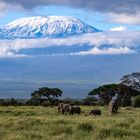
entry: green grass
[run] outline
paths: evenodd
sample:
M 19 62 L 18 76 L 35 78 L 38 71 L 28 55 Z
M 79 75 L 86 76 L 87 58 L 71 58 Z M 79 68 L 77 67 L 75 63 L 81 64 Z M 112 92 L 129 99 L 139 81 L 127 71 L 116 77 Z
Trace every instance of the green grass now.
M 52 108 L 48 107 L 47 108 L 43 107 L 26 107 L 0 107 L 0 140 L 140 140 L 140 109 L 136 108 L 136 109 L 128 107 L 126 108 L 120 108 L 118 115 L 110 116 L 108 112 L 108 107 L 99 107 L 102 111 L 102 117 L 96 117 L 88 115 L 91 109 L 96 107 L 91 107 L 83 106 L 81 107 L 84 112 L 80 115 L 58 115 L 56 106 Z

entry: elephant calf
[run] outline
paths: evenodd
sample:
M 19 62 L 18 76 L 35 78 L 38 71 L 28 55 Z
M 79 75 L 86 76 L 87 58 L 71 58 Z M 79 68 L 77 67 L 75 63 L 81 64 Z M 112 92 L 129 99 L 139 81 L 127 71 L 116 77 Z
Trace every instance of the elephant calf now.
M 101 110 L 99 109 L 95 109 L 91 110 L 92 111 L 88 114 L 92 115 L 91 114 L 94 116 L 98 115 L 99 117 L 101 114 Z

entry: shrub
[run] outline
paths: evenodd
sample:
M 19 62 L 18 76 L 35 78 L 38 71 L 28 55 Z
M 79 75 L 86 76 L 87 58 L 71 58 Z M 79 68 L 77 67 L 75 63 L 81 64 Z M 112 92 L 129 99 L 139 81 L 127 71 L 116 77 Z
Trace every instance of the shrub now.
M 121 100 L 121 104 L 123 107 L 130 106 L 131 106 L 131 98 L 127 97 L 123 97 Z
M 43 107 L 47 107 L 51 106 L 51 103 L 49 101 L 45 101 L 41 104 Z
M 137 96 L 133 98 L 132 102 L 132 106 L 135 107 L 140 107 L 140 96 Z

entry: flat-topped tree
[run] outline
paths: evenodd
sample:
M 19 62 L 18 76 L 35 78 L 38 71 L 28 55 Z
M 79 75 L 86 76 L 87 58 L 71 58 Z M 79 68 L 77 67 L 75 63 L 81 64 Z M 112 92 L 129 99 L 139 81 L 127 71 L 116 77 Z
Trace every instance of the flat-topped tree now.
M 90 92 L 89 93 L 88 95 L 97 96 L 99 97 L 100 102 L 104 104 L 108 104 L 109 102 L 112 98 L 113 97 L 117 94 L 119 93 L 119 84 L 107 84 L 109 85 L 104 85 L 94 89 Z
M 122 97 L 123 106 L 130 105 L 131 105 L 132 101 L 132 97 L 139 95 L 140 95 L 140 72 L 136 72 L 128 75 L 126 75 L 121 78 L 121 85 L 120 83 L 121 87 L 121 92 L 123 99 Z
M 136 72 L 138 73 L 134 73 L 127 75 L 123 76 L 121 79 L 121 83 L 119 84 L 110 84 L 101 86 L 92 90 L 89 94 L 90 95 L 94 96 L 98 96 L 101 103 L 106 104 L 108 104 L 112 97 L 114 97 L 118 100 L 121 100 L 123 106 L 131 105 L 131 101 L 132 97 L 139 95 L 140 95 L 140 72 Z
M 53 88 L 44 87 L 40 88 L 32 93 L 31 96 L 33 99 L 39 99 L 43 100 L 47 99 L 51 104 L 53 104 L 55 100 L 59 97 L 61 97 L 62 93 L 63 92 L 59 89 L 57 88 Z
M 136 72 L 128 75 L 123 76 L 123 78 L 121 78 L 121 82 L 122 80 L 121 84 L 124 85 L 125 85 L 135 90 L 140 91 L 140 72 Z

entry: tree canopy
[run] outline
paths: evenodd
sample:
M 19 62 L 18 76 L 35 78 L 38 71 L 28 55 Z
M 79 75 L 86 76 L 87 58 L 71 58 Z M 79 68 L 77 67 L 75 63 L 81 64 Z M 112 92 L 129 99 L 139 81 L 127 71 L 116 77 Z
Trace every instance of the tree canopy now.
M 92 90 L 88 95 L 94 95 L 92 96 L 98 95 L 101 102 L 108 104 L 112 97 L 116 95 L 119 91 L 119 84 L 107 84 L 109 85 L 104 85 Z
M 140 91 L 140 72 L 135 72 L 137 73 L 131 73 L 133 74 L 126 75 L 121 78 L 121 84 L 124 85 L 125 85 L 135 90 Z
M 62 93 L 63 92 L 59 89 L 57 88 L 53 88 L 43 87 L 41 88 L 40 88 L 32 93 L 31 95 L 32 99 L 48 99 L 48 101 L 52 103 L 59 97 L 61 97 Z
M 131 101 L 131 97 L 134 96 L 140 95 L 140 73 L 131 73 L 133 74 L 126 75 L 121 78 L 121 83 L 119 84 L 110 84 L 101 86 L 92 90 L 88 95 L 92 95 L 93 96 L 98 95 L 101 102 L 107 104 L 108 104 L 112 97 L 116 96 L 117 98 L 122 100 L 123 103 L 122 104 L 130 105 Z

